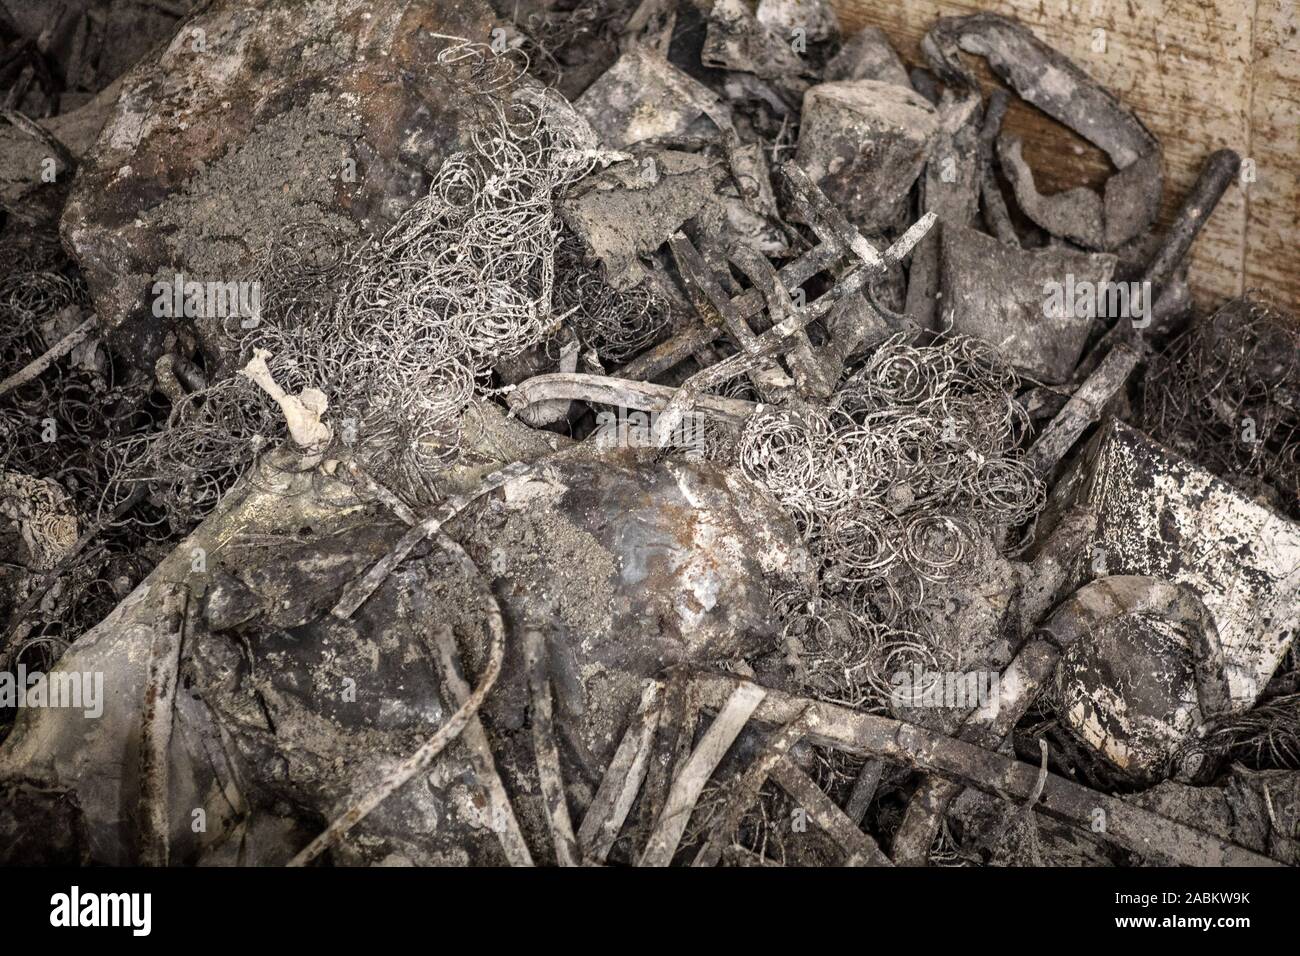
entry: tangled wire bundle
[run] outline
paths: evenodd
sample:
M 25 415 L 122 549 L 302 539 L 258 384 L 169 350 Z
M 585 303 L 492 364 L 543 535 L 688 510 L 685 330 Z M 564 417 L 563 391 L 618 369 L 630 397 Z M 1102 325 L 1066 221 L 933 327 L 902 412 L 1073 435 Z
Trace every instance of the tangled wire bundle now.
M 24 655 L 29 646 L 49 652 L 103 617 L 120 598 L 122 589 L 143 577 L 158 530 L 155 515 L 144 509 L 129 517 L 114 513 L 108 492 L 114 467 L 112 443 L 148 419 L 146 388 L 122 376 L 93 335 L 82 346 L 0 395 L 0 523 L 16 530 L 25 547 L 25 556 L 14 555 L 6 573 L 10 618 L 19 607 L 34 601 L 27 622 L 13 620 L 11 626 L 26 625 L 18 659 L 30 663 Z M 83 321 L 89 305 L 84 284 L 70 271 L 56 235 L 36 235 L 0 247 L 8 272 L 0 281 L 0 379 L 24 370 L 68 330 Z M 78 538 L 92 528 L 100 530 L 93 544 L 80 545 Z M 98 508 L 108 501 L 109 519 L 96 523 Z
M 1178 339 L 1155 361 L 1146 378 L 1140 417 L 1141 425 L 1156 439 L 1201 463 L 1251 496 L 1271 487 L 1280 493 L 1278 504 L 1300 519 L 1300 331 L 1275 310 L 1257 301 L 1232 305 L 1203 320 Z
M 1232 760 L 1252 768 L 1264 770 L 1274 769 L 1293 770 L 1300 769 L 1300 693 L 1275 698 L 1244 713 L 1231 716 L 1219 723 L 1201 739 L 1196 741 L 1189 750 Z
M 926 346 L 912 346 L 902 333 L 886 341 L 845 381 L 827 408 L 774 408 L 751 418 L 740 436 L 737 452 L 744 473 L 767 487 L 793 516 L 819 566 L 819 594 L 777 594 L 787 639 L 805 672 L 804 679 L 825 697 L 857 707 L 880 704 L 889 692 L 889 675 L 917 663 L 927 670 L 956 668 L 958 650 L 927 631 L 922 613 L 930 585 L 959 576 L 986 541 L 1029 520 L 1043 504 L 1046 490 L 1016 450 L 1028 419 L 1015 397 L 1017 376 L 989 347 L 971 338 L 952 334 Z
M 647 282 L 625 290 L 616 290 L 606 282 L 598 265 L 587 261 L 581 242 L 571 231 L 566 230 L 557 251 L 557 281 L 555 293 L 557 311 L 570 317 L 581 341 L 605 361 L 614 365 L 626 363 L 665 336 L 673 322 L 671 306 L 656 295 Z
M 263 253 L 258 275 L 265 285 L 264 314 L 253 329 L 227 329 L 245 359 L 257 348 L 271 352 L 269 367 L 277 382 L 290 393 L 316 387 L 330 399 L 326 417 L 336 434 L 380 480 L 414 504 L 436 497 L 430 480 L 458 453 L 460 415 L 497 363 L 537 346 L 553 333 L 563 318 L 554 305 L 556 258 L 562 228 L 553 206 L 558 192 L 590 171 L 593 160 L 564 133 L 548 124 L 542 107 L 518 100 L 507 106 L 500 95 L 524 72 L 520 56 L 497 56 L 484 45 L 448 37 L 439 62 L 482 110 L 484 121 L 472 136 L 472 148 L 445 158 L 425 195 L 378 241 L 358 244 L 324 222 L 291 223 Z M 179 526 L 201 519 L 262 447 L 284 435 L 282 415 L 266 394 L 242 377 L 232 375 L 181 398 L 162 433 L 130 439 L 120 449 L 123 481 L 147 483 L 166 499 L 166 511 Z

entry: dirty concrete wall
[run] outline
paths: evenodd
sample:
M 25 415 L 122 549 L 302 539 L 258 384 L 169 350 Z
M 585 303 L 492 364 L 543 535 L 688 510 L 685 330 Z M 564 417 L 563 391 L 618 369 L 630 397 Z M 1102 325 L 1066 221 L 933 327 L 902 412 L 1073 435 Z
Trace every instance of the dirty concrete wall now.
M 1300 47 L 1300 4 L 1293 0 L 982 0 L 831 0 L 846 32 L 871 23 L 885 30 L 909 64 L 920 64 L 919 40 L 936 17 L 990 11 L 1014 15 L 1122 97 L 1163 142 L 1167 191 L 1161 217 L 1167 221 L 1196 175 L 1201 160 L 1216 148 L 1227 147 L 1254 161 L 1255 182 L 1230 189 L 1193 251 L 1193 283 L 1199 302 L 1208 306 L 1253 287 L 1268 289 L 1279 303 L 1300 316 Z M 1007 127 L 1026 139 L 1025 153 L 1047 191 L 1103 180 L 1108 170 L 1104 155 L 1027 105 L 1017 103 L 1008 117 Z

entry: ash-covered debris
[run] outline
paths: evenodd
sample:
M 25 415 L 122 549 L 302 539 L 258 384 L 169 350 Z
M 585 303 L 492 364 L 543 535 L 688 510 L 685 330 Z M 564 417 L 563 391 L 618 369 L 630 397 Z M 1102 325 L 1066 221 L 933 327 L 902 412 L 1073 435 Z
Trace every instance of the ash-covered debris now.
M 647 278 L 639 257 L 653 253 L 688 220 L 701 213 L 703 206 L 712 199 L 727 174 L 721 161 L 679 150 L 653 149 L 638 152 L 635 162 L 623 162 L 588 178 L 570 192 L 565 205 L 565 219 L 574 232 L 583 239 L 593 257 L 603 263 L 606 282 L 615 289 L 624 289 L 643 284 Z
M 1075 464 L 1078 471 L 1065 477 L 1056 488 L 1053 502 L 1081 501 L 1098 514 L 1097 546 L 1089 556 L 1093 567 L 1104 565 L 1110 573 L 1153 573 L 1170 580 L 1182 580 L 1205 593 L 1204 599 L 1211 603 L 1226 647 L 1239 645 L 1245 654 L 1264 656 L 1248 664 L 1249 655 L 1238 665 L 1242 684 L 1233 688 L 1237 700 L 1253 700 L 1287 648 L 1292 616 L 1300 612 L 1294 601 L 1295 551 L 1300 540 L 1295 524 L 1227 486 L 1224 481 L 1167 451 L 1130 427 L 1111 420 L 1100 430 Z M 1161 534 L 1142 534 L 1139 521 L 1159 522 Z
M 873 80 L 854 80 L 821 84 L 809 90 L 804 96 L 802 122 L 795 159 L 853 224 L 869 235 L 896 226 L 905 213 L 909 191 L 928 159 L 938 126 L 934 108 L 920 95 L 898 84 Z
M 486 4 L 470 0 L 447 4 L 380 2 L 307 7 L 291 1 L 220 0 L 188 19 L 159 53 L 143 58 L 131 68 L 95 149 L 82 164 L 62 219 L 61 232 L 85 274 L 101 324 L 128 360 L 149 365 L 166 350 L 167 324 L 156 320 L 153 285 L 180 274 L 188 281 L 255 281 L 255 257 L 289 223 L 307 219 L 344 232 L 355 223 L 372 235 L 380 234 L 429 187 L 429 177 L 450 153 L 466 146 L 478 100 L 471 94 L 513 74 L 506 61 L 483 72 L 472 62 L 437 60 L 446 43 L 435 35 L 486 36 L 493 20 Z M 221 349 L 204 323 L 195 323 L 209 360 L 220 365 Z
M 1200 178 L 1162 228 L 1162 147 L 1133 109 L 1016 21 L 992 14 L 938 19 L 909 64 L 877 26 L 845 32 L 824 0 L 601 0 L 595 3 L 232 0 L 144 5 L 131 48 L 74 0 L 0 24 L 0 671 L 0 825 L 6 862 L 307 865 L 1234 865 L 1296 862 L 1300 729 L 1300 441 L 1297 324 L 1257 292 L 1206 312 L 1190 298 L 1185 256 L 1239 170 L 1235 152 L 1208 152 Z M 1003 117 L 1016 96 L 1105 151 L 1116 169 L 1103 186 L 1045 195 Z M 987 94 L 963 56 L 981 56 L 1004 87 Z
M 654 48 L 635 46 L 627 52 L 574 102 L 574 106 L 591 124 L 604 144 L 612 148 L 622 148 L 647 141 L 664 145 L 687 145 L 719 140 L 729 125 L 729 109 L 727 104 L 689 75 L 680 71 Z
M 1185 335 L 1177 337 L 1154 361 L 1143 384 L 1138 422 L 1153 437 L 1209 469 L 1269 509 L 1300 519 L 1300 331 L 1292 318 L 1256 296 L 1248 296 L 1228 302 L 1212 315 L 1199 317 Z
M 883 31 L 876 27 L 866 27 L 843 42 L 840 49 L 826 65 L 824 79 L 829 82 L 865 79 L 892 83 L 907 88 L 913 87 L 906 68 Z

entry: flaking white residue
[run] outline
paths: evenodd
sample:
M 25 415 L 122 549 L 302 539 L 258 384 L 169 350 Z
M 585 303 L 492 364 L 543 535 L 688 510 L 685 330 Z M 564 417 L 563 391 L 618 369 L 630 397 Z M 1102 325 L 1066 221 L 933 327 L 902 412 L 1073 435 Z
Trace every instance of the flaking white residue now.
M 1102 753 L 1119 768 L 1126 769 L 1131 764 L 1133 756 L 1125 740 L 1111 735 L 1101 723 L 1096 708 L 1083 701 L 1078 701 L 1070 707 L 1068 714 L 1070 724 L 1086 743 Z M 1097 695 L 1105 698 L 1104 706 L 1121 720 L 1126 706 L 1124 700 L 1106 688 L 1097 690 Z

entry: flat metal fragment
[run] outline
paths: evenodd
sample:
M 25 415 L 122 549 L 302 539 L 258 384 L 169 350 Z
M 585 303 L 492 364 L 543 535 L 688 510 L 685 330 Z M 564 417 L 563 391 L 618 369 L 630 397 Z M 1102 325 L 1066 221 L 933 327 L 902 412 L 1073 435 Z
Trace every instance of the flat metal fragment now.
M 631 162 L 620 163 L 586 178 L 573 189 L 561 205 L 561 213 L 567 224 L 579 235 L 592 254 L 604 264 L 606 282 L 615 289 L 628 289 L 644 280 L 647 273 L 637 258 L 658 248 L 689 219 L 693 218 L 708 204 L 715 202 L 716 191 L 729 174 L 721 162 L 701 155 L 673 150 L 648 150 Z
M 718 97 L 672 65 L 660 54 L 646 47 L 632 47 L 572 104 L 588 121 L 607 147 L 621 149 L 646 140 L 669 142 L 689 136 L 717 139 L 730 125 L 729 109 Z
M 839 51 L 827 64 L 823 74 L 824 80 L 830 82 L 834 81 L 867 79 L 891 83 L 912 90 L 912 85 L 906 68 L 886 36 L 878 27 L 867 26 L 844 42 Z
M 1097 318 L 1090 312 L 1098 303 L 1097 289 L 1109 281 L 1117 263 L 1114 256 L 1102 253 L 1084 253 L 1055 248 L 1029 250 L 1008 246 L 978 231 L 950 224 L 943 233 L 941 256 L 941 315 L 956 331 L 977 337 L 997 347 L 1007 360 L 1045 383 L 1058 384 L 1069 380 Z M 1056 299 L 1051 290 L 1060 290 Z
M 1076 583 L 1107 574 L 1148 575 L 1191 587 L 1212 613 L 1220 635 L 1233 712 L 1252 707 L 1300 628 L 1300 527 L 1238 492 L 1222 480 L 1159 445 L 1135 429 L 1110 418 L 1055 489 L 1040 524 L 1040 534 L 1048 530 L 1063 510 L 1081 504 L 1097 513 L 1097 526 L 1072 573 Z
M 935 108 L 919 94 L 895 84 L 871 80 L 856 80 L 818 84 L 807 91 L 803 100 L 802 124 L 795 159 L 852 223 L 867 234 L 898 225 L 905 216 L 907 195 L 930 155 L 933 141 L 939 129 Z

